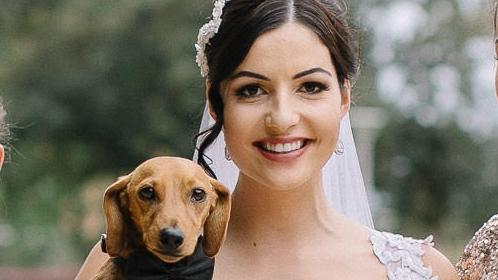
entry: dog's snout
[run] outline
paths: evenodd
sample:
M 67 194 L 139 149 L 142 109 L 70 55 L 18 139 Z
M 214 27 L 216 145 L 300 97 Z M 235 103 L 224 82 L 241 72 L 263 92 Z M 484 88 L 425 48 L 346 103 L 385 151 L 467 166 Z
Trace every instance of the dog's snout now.
M 165 228 L 167 229 L 162 229 L 160 232 L 160 238 L 161 242 L 166 249 L 170 250 L 174 250 L 176 249 L 183 244 L 184 239 L 184 235 L 182 231 L 176 228 Z

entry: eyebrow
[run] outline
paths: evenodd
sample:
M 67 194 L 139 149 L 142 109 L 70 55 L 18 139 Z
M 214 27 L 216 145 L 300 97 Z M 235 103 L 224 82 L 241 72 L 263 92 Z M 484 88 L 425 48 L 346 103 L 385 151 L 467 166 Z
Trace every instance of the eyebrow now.
M 232 80 L 242 77 L 249 77 L 267 81 L 271 80 L 267 77 L 263 75 L 248 71 L 241 71 L 229 78 Z M 332 76 L 332 74 L 328 71 L 322 68 L 318 67 L 300 72 L 293 76 L 292 79 L 297 79 L 318 72 L 328 74 L 326 75 Z
M 328 71 L 322 68 L 318 67 L 317 68 L 313 68 L 299 73 L 293 76 L 293 79 L 297 79 L 302 77 L 308 75 L 318 72 L 328 74 L 326 75 L 332 76 L 332 74 Z
M 242 77 L 249 77 L 258 79 L 263 80 L 270 81 L 270 79 L 264 76 L 253 72 L 247 71 L 241 71 L 231 77 L 230 76 L 230 80 L 233 80 Z

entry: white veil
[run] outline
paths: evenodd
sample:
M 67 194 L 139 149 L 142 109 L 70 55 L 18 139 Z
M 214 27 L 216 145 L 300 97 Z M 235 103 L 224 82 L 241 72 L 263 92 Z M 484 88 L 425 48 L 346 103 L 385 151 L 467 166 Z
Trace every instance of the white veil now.
M 373 228 L 373 223 L 358 159 L 350 122 L 348 114 L 341 121 L 339 140 L 344 144 L 344 153 L 340 155 L 333 154 L 324 167 L 322 171 L 322 176 L 324 192 L 334 208 L 341 213 L 369 227 Z M 212 160 L 211 168 L 214 172 L 219 180 L 233 192 L 237 182 L 239 170 L 233 162 L 225 159 L 225 143 L 222 131 L 215 141 L 206 150 L 205 155 Z M 204 110 L 203 116 L 200 128 L 200 132 L 205 131 L 215 123 L 209 114 L 206 106 Z M 198 148 L 204 137 L 200 136 L 197 141 Z M 198 155 L 196 149 L 193 159 L 197 162 Z

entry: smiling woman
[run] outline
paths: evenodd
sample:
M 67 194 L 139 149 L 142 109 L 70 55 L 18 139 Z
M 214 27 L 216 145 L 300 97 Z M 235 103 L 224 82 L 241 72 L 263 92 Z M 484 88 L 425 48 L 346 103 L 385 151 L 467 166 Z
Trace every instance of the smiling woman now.
M 241 1 L 233 0 L 226 4 L 218 31 L 204 47 L 201 28 L 198 61 L 207 79 L 207 95 L 210 115 L 215 121 L 200 144 L 198 161 L 213 176 L 226 172 L 218 167 L 215 173 L 203 155 L 222 131 L 227 154 L 240 171 L 233 195 L 233 205 L 226 243 L 217 257 L 214 279 L 341 279 L 346 275 L 351 279 L 386 279 L 386 274 L 391 279 L 432 279 L 433 275 L 445 279 L 454 279 L 455 273 L 446 259 L 425 242 L 374 231 L 341 214 L 331 207 L 324 194 L 323 170 L 336 149 L 342 119 L 347 115 L 350 104 L 350 82 L 356 75 L 358 66 L 351 29 L 347 25 L 344 11 L 337 1 Z M 400 251 L 389 246 L 396 239 L 408 249 Z M 401 263 L 390 260 L 387 255 L 404 256 Z M 346 176 L 347 170 L 342 170 L 336 176 Z M 335 188 L 348 189 L 348 184 L 344 184 Z M 433 273 L 424 266 L 431 266 Z M 413 264 L 405 267 L 404 262 Z
M 307 183 L 312 178 L 321 182 L 320 169 L 328 160 L 336 145 L 340 119 L 347 113 L 349 106 L 349 93 L 347 89 L 342 90 L 337 79 L 336 71 L 330 59 L 328 48 L 322 44 L 318 36 L 302 25 L 295 23 L 287 23 L 279 28 L 264 34 L 258 38 L 244 60 L 235 70 L 233 75 L 224 85 L 222 96 L 224 107 L 224 133 L 227 147 L 233 160 L 242 171 L 239 177 L 238 185 L 253 184 L 262 185 L 276 189 L 295 189 Z M 217 113 L 213 112 L 215 118 Z
M 434 279 L 457 279 L 454 269 L 445 257 L 432 247 L 431 239 L 417 240 L 374 230 L 370 221 L 368 207 L 353 212 L 367 213 L 364 220 L 347 212 L 365 201 L 364 185 L 356 197 L 346 198 L 344 192 L 350 191 L 361 174 L 349 175 L 350 169 L 358 166 L 351 134 L 340 141 L 349 141 L 341 148 L 339 137 L 343 131 L 350 131 L 348 117 L 351 95 L 351 82 L 356 76 L 358 67 L 352 31 L 347 22 L 346 9 L 342 2 L 329 0 L 216 0 L 212 21 L 201 28 L 197 46 L 198 54 L 197 61 L 206 80 L 207 107 L 214 124 L 199 137 L 198 162 L 210 175 L 222 177 L 226 170 L 216 165 L 222 161 L 234 163 L 237 180 L 233 184 L 232 207 L 226 240 L 216 258 L 213 279 Z M 338 157 L 353 156 L 355 165 L 345 165 L 337 169 L 327 169 L 335 153 Z M 212 156 L 210 148 L 225 142 L 224 154 Z M 332 205 L 327 198 L 325 189 L 339 190 L 336 194 L 336 204 Z M 88 261 L 98 266 L 99 253 L 93 252 Z M 334 185 L 324 179 L 328 176 L 344 178 Z M 86 266 L 82 270 L 89 276 L 94 268 Z

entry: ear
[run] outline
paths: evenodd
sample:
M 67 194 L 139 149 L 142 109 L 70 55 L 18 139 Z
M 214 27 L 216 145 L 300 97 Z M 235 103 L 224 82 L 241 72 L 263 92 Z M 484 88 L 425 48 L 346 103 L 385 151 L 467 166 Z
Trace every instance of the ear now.
M 206 79 L 205 82 L 205 96 L 206 102 L 208 105 L 208 110 L 211 117 L 216 121 L 217 119 L 217 117 L 209 101 L 209 92 L 211 88 L 211 84 L 210 80 Z
M 225 238 L 230 214 L 231 204 L 231 200 L 229 190 L 223 185 L 215 179 L 210 179 L 210 182 L 214 189 L 217 195 L 217 199 L 214 207 L 207 218 L 204 227 L 203 250 L 208 257 L 212 257 L 217 254 Z
M 0 171 L 1 169 L 4 161 L 5 155 L 5 151 L 3 145 L 0 144 Z
M 341 106 L 340 111 L 341 118 L 345 116 L 349 111 L 351 102 L 351 85 L 350 81 L 346 79 L 344 82 L 344 84 L 341 88 Z
M 130 180 L 131 175 L 129 175 L 118 178 L 118 180 L 107 188 L 105 192 L 103 206 L 105 214 L 107 228 L 106 230 L 107 234 L 106 241 L 106 251 L 111 256 L 119 256 L 123 252 L 124 252 L 127 246 L 126 240 L 127 226 L 123 215 L 120 195 L 126 188 Z

